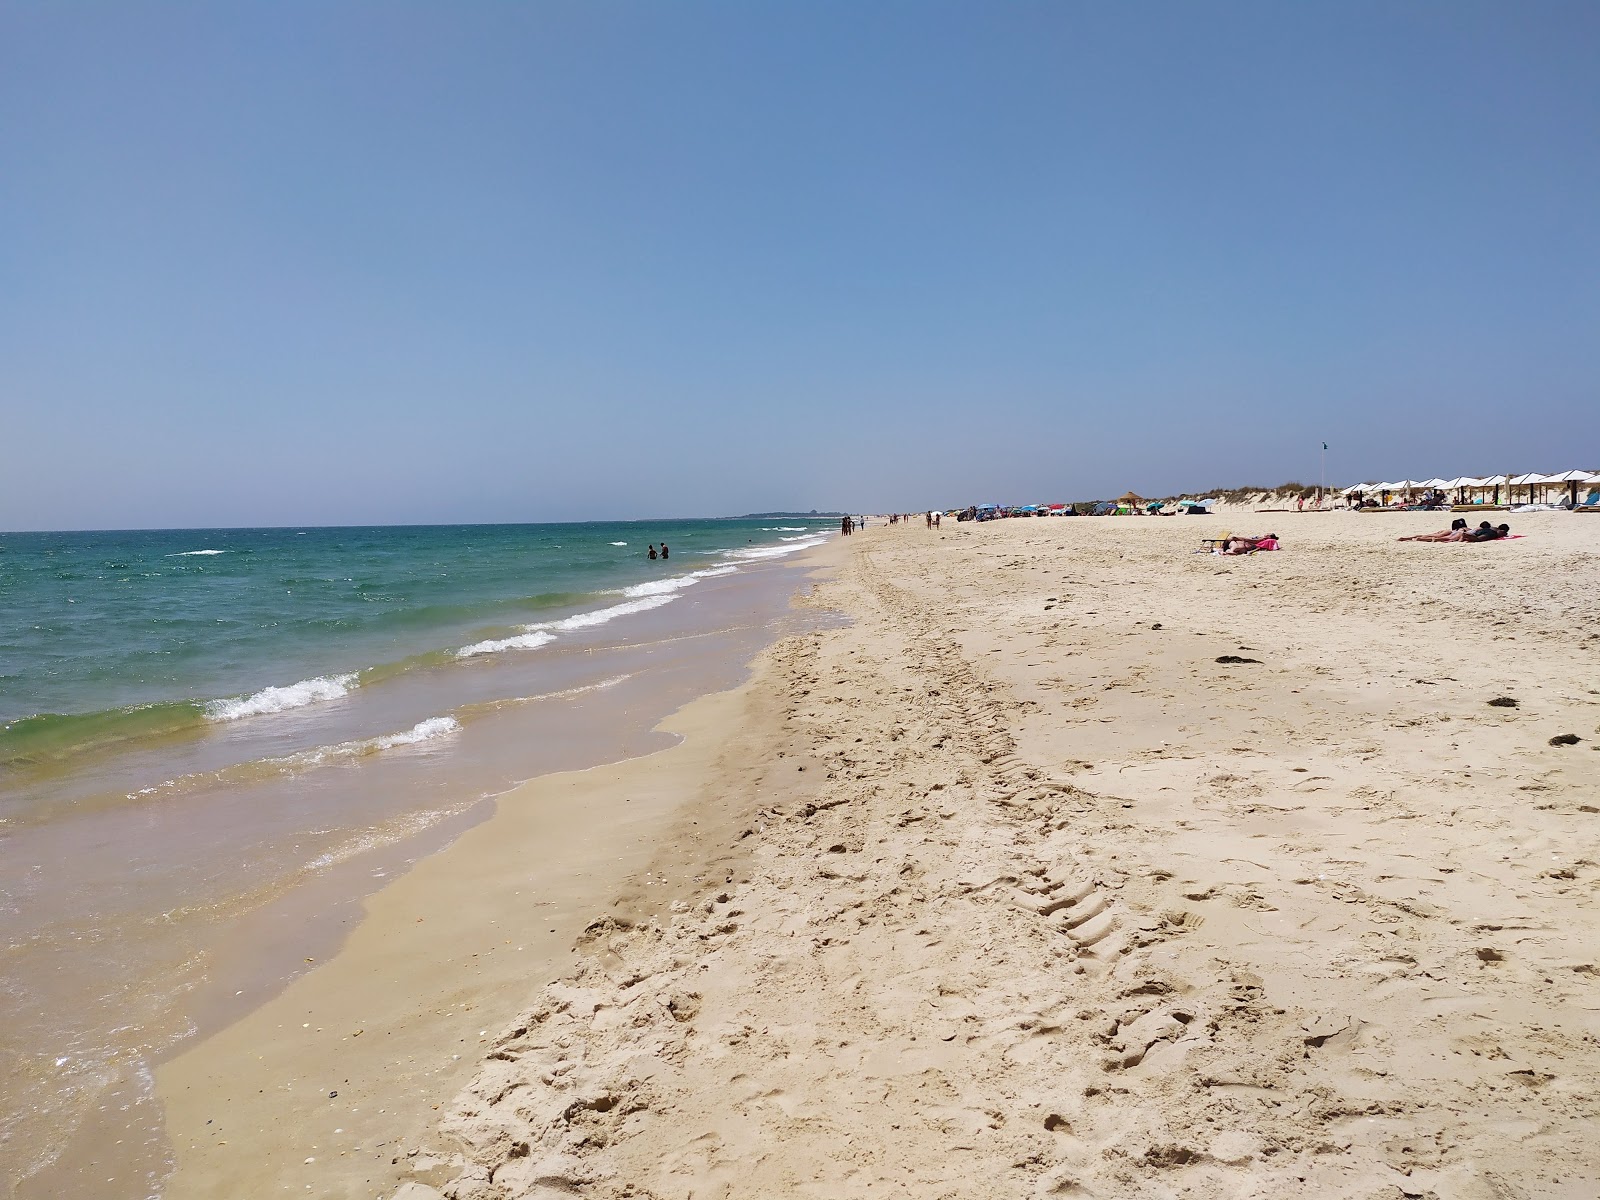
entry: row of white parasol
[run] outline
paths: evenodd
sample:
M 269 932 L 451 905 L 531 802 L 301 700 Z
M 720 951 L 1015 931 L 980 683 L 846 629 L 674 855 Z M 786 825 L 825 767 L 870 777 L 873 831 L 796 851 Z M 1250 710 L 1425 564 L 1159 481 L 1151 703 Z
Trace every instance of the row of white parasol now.
M 1346 489 L 1344 494 L 1370 496 L 1388 494 L 1397 495 L 1431 491 L 1462 493 L 1474 493 L 1507 489 L 1508 498 L 1517 491 L 1526 491 L 1531 499 L 1533 488 L 1545 489 L 1556 485 L 1575 492 L 1581 484 L 1600 484 L 1600 473 L 1575 469 L 1555 474 L 1498 475 L 1486 477 L 1462 477 L 1450 479 L 1405 480 L 1359 484 Z

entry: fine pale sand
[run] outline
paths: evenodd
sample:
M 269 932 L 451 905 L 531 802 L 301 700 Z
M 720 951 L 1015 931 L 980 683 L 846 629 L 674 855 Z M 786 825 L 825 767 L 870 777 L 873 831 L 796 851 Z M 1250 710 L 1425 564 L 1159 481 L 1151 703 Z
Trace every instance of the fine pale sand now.
M 1600 519 L 1559 513 L 1508 516 L 1524 540 L 1477 546 L 1396 543 L 1449 522 L 1436 514 L 1228 516 L 1235 533 L 1280 532 L 1286 551 L 1231 559 L 1191 553 L 1223 518 L 1054 519 L 881 528 L 817 552 L 837 568 L 811 601 L 846 611 L 853 625 L 779 642 L 744 689 L 698 702 L 666 724 L 685 744 L 617 767 L 534 782 L 454 846 L 378 895 L 346 950 L 257 1014 L 163 1073 L 180 1166 L 171 1195 L 309 1194 L 426 1197 L 871 1197 L 1572 1197 L 1600 1195 L 1600 933 L 1594 897 L 1600 870 Z M 563 892 L 539 857 L 549 827 L 593 820 L 583 879 Z M 360 1083 L 360 1124 L 324 1105 L 346 1076 Z M 203 1122 L 227 1111 L 229 1148 Z

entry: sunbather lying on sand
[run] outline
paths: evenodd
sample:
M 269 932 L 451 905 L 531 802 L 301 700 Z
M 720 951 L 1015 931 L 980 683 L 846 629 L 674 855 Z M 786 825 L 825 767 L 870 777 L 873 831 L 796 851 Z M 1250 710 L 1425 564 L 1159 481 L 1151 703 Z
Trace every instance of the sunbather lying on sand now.
M 1271 551 L 1281 548 L 1276 533 L 1271 533 L 1259 538 L 1240 536 L 1230 537 L 1213 551 L 1225 555 L 1242 555 L 1262 551 Z
M 1484 521 L 1475 529 L 1469 529 L 1465 520 L 1457 519 L 1449 530 L 1431 534 L 1403 537 L 1397 540 L 1407 540 L 1433 542 L 1480 542 L 1500 539 L 1509 536 L 1509 525 L 1491 526 L 1488 521 Z
M 1468 522 L 1464 519 L 1458 518 L 1452 522 L 1450 529 L 1430 534 L 1404 536 L 1397 539 L 1403 541 L 1409 540 L 1416 541 L 1432 541 L 1436 542 L 1464 540 L 1468 529 Z

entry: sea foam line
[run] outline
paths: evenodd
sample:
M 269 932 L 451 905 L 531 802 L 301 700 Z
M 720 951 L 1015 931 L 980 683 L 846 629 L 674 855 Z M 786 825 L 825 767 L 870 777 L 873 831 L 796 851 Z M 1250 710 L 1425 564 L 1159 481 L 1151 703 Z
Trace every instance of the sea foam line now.
M 555 640 L 554 635 L 527 625 L 524 633 L 509 638 L 484 640 L 461 648 L 455 652 L 455 656 L 461 659 L 500 652 L 512 649 L 529 649 L 536 648 Z
M 409 730 L 346 742 L 302 752 L 279 761 L 285 765 L 297 767 L 316 765 L 333 760 L 356 757 L 363 757 L 398 747 L 412 746 L 452 735 L 461 731 L 461 723 L 454 716 L 435 716 L 420 721 Z
M 602 625 L 619 617 L 659 607 L 678 598 L 674 593 L 643 595 L 606 608 L 577 614 L 555 621 L 524 627 L 530 630 L 555 630 L 565 632 Z
M 784 556 L 822 544 L 827 540 L 826 535 L 809 535 L 777 546 L 740 548 L 722 551 L 724 557 L 741 561 L 762 560 Z
M 653 580 L 623 588 L 614 593 L 628 597 L 623 601 L 604 608 L 579 613 L 557 620 L 524 625 L 520 634 L 508 638 L 487 640 L 456 650 L 456 657 L 464 658 L 510 650 L 536 648 L 555 640 L 555 634 L 596 627 L 622 617 L 660 607 L 678 598 L 678 593 L 705 578 L 713 578 L 735 573 L 739 568 L 729 564 L 659 580 Z
M 453 735 L 461 730 L 461 723 L 453 716 L 435 716 L 420 721 L 409 730 L 312 748 L 284 756 L 253 760 L 212 771 L 187 774 L 125 794 L 128 800 L 134 800 L 153 795 L 173 794 L 209 783 L 257 780 L 274 775 L 288 775 L 336 761 L 362 758 L 392 749 L 417 745 Z
M 352 673 L 315 678 L 280 687 L 269 687 L 248 696 L 214 700 L 203 705 L 203 713 L 209 720 L 223 722 L 252 716 L 279 713 L 342 697 L 357 685 L 357 675 Z
M 672 593 L 694 585 L 702 579 L 722 576 L 734 573 L 739 569 L 731 564 L 694 571 L 684 575 L 648 581 L 621 589 L 620 594 L 631 597 L 639 597 Z
M 460 804 L 439 810 L 408 814 L 394 818 L 359 833 L 307 862 L 303 869 L 308 872 L 319 872 L 373 850 L 385 847 L 415 836 L 465 811 L 470 805 Z

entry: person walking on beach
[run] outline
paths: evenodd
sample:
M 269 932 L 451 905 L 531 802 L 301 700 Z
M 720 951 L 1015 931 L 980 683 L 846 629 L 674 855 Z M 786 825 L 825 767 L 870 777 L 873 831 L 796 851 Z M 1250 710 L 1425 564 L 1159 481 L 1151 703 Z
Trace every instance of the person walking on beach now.
M 653 561 L 658 558 L 658 554 L 654 544 L 653 543 L 649 545 L 648 558 Z

